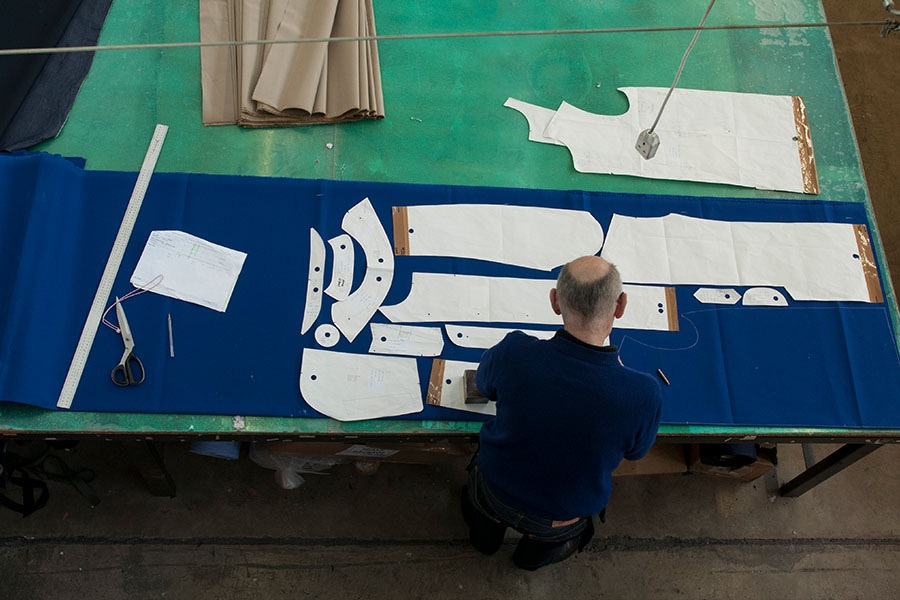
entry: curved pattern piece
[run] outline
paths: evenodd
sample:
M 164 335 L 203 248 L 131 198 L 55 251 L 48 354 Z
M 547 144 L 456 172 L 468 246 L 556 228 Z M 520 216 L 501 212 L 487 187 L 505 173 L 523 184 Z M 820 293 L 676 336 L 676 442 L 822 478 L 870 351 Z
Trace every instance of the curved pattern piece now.
M 411 294 L 398 305 L 380 307 L 380 311 L 392 322 L 495 322 L 561 324 L 561 318 L 552 311 L 549 301 L 549 291 L 556 283 L 552 280 L 507 278 L 416 272 L 412 274 Z
M 331 324 L 321 324 L 316 330 L 314 335 L 316 342 L 323 347 L 329 348 L 334 346 L 340 341 L 340 334 L 337 328 Z
M 742 304 L 750 306 L 788 306 L 789 304 L 784 294 L 777 290 L 769 287 L 756 287 L 745 291 Z
M 735 304 L 741 299 L 741 295 L 736 290 L 729 288 L 728 289 L 703 287 L 697 289 L 693 295 L 699 302 L 706 304 L 720 304 L 731 305 Z
M 531 104 L 509 97 L 503 105 L 519 112 L 525 117 L 529 127 L 529 140 L 537 142 L 559 145 L 564 145 L 561 141 L 545 136 L 544 132 L 550 122 L 556 114 L 555 110 Z
M 555 334 L 557 330 L 532 330 L 509 328 L 472 326 L 464 326 L 448 324 L 444 326 L 448 339 L 455 345 L 462 347 L 487 349 L 497 344 L 509 333 L 517 330 L 540 339 L 551 339 Z
M 408 358 L 353 354 L 306 348 L 303 352 L 299 385 L 302 398 L 316 411 L 340 421 L 351 421 L 387 417 L 419 412 L 423 409 L 416 359 Z
M 371 323 L 372 339 L 369 352 L 379 354 L 398 354 L 412 356 L 439 356 L 443 348 L 443 337 L 439 327 L 426 327 L 377 323 Z
M 555 284 L 555 280 L 509 278 L 429 273 L 413 273 L 411 292 L 400 304 L 380 307 L 379 311 L 394 323 L 427 322 L 481 322 L 562 325 L 562 319 L 552 311 L 548 294 Z M 666 331 L 678 331 L 676 302 L 673 288 L 625 285 L 624 290 L 628 295 L 628 303 L 624 316 L 614 323 L 615 328 L 644 329 Z
M 563 101 L 555 111 L 512 99 L 504 104 L 523 114 L 529 122 L 529 140 L 566 146 L 571 153 L 575 170 L 587 173 L 608 173 L 658 179 L 686 180 L 806 193 L 819 193 L 809 127 L 802 98 L 792 96 L 700 90 L 680 88 L 673 91 L 657 130 L 661 143 L 653 160 L 645 160 L 633 149 L 639 133 L 653 122 L 669 89 L 654 87 L 621 87 L 629 102 L 629 109 L 622 115 L 600 115 L 584 111 Z
M 870 290 L 870 281 L 853 224 L 822 222 L 738 222 L 703 219 L 673 213 L 662 217 L 642 218 L 613 214 L 601 256 L 614 264 L 632 282 L 683 285 L 784 287 L 794 300 L 843 301 L 874 302 Z
M 348 340 L 352 342 L 378 309 L 389 291 L 393 277 L 394 262 L 392 246 L 368 198 L 366 198 L 345 213 L 341 227 L 356 240 L 364 251 L 367 268 L 363 281 L 359 288 L 343 300 L 337 302 L 332 305 L 332 320 Z
M 549 271 L 578 257 L 596 254 L 602 247 L 604 230 L 590 212 L 580 210 L 508 205 L 442 204 L 436 205 L 395 207 L 393 212 L 394 222 L 394 245 L 396 253 L 417 256 L 445 256 L 477 259 Z
M 435 359 L 432 364 L 432 368 L 428 385 L 427 400 L 428 404 L 487 415 L 496 415 L 496 402 L 491 402 L 466 404 L 465 399 L 465 370 L 476 370 L 479 363 L 439 359 Z
M 322 288 L 324 280 L 325 252 L 324 242 L 318 232 L 310 228 L 310 258 L 306 299 L 301 330 L 300 334 L 305 334 L 315 322 L 320 313 L 322 301 Z
M 328 242 L 332 249 L 333 261 L 332 266 L 331 281 L 324 293 L 338 301 L 346 299 L 349 295 L 353 280 L 354 266 L 354 249 L 351 237 L 345 233 L 328 240 Z

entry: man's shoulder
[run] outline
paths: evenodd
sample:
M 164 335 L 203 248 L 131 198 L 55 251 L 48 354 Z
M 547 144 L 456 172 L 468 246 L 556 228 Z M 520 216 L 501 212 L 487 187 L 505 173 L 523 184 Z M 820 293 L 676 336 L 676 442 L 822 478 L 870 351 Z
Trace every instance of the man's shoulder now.
M 529 347 L 541 342 L 543 340 L 518 330 L 513 330 L 506 334 L 506 336 L 496 345 L 510 348 Z
M 511 338 L 521 343 L 525 343 L 541 341 L 536 337 L 521 330 L 516 329 L 509 332 L 506 337 Z

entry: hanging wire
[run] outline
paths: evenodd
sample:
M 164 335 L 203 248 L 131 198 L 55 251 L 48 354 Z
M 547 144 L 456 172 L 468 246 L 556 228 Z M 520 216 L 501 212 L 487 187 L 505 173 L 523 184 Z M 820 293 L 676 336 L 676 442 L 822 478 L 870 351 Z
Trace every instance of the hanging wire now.
M 284 40 L 231 40 L 207 42 L 192 41 L 184 42 L 90 46 L 0 49 L 0 56 L 17 55 L 42 54 L 153 49 L 201 48 L 205 47 L 313 43 L 343 42 L 429 40 L 538 36 L 586 35 L 649 33 L 661 33 L 685 31 L 719 31 L 740 30 L 856 27 L 881 27 L 886 23 L 882 20 L 876 21 L 821 22 L 804 23 L 728 25 L 696 27 L 692 26 L 572 29 L 462 32 L 381 35 L 346 37 L 303 38 Z
M 662 103 L 655 119 L 653 123 L 647 132 L 652 135 L 661 117 L 669 99 L 675 88 L 684 68 L 687 59 L 699 36 L 709 14 L 716 0 L 711 0 L 689 45 L 686 50 L 676 73 L 674 80 L 669 89 Z

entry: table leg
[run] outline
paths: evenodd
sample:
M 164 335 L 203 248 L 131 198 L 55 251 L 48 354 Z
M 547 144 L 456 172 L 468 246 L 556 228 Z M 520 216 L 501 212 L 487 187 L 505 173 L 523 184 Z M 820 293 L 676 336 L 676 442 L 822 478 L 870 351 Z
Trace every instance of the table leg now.
M 166 468 L 162 451 L 164 446 L 162 442 L 147 441 L 135 443 L 123 443 L 134 465 L 147 485 L 151 493 L 155 496 L 168 496 L 173 499 L 176 494 L 176 488 L 174 480 Z
M 824 458 L 812 465 L 807 465 L 806 470 L 780 487 L 780 495 L 784 497 L 797 497 L 808 491 L 823 481 L 881 447 L 881 445 L 871 444 L 860 444 L 850 443 L 842 446 Z

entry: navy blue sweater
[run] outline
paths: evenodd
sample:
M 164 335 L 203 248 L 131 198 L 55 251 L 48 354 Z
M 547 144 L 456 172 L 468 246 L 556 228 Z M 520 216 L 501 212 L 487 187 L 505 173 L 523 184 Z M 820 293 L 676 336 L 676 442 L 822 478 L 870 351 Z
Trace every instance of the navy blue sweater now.
M 655 377 L 624 367 L 614 346 L 602 349 L 585 344 L 561 329 L 553 339 L 541 340 L 517 331 L 511 333 L 484 354 L 477 371 L 476 384 L 483 394 L 496 402 L 497 415 L 483 425 L 480 434 L 479 467 L 490 489 L 500 500 L 529 514 L 549 519 L 564 520 L 598 513 L 608 502 L 612 485 L 611 473 L 623 458 L 637 460 L 646 454 L 655 441 L 661 410 L 661 388 Z

